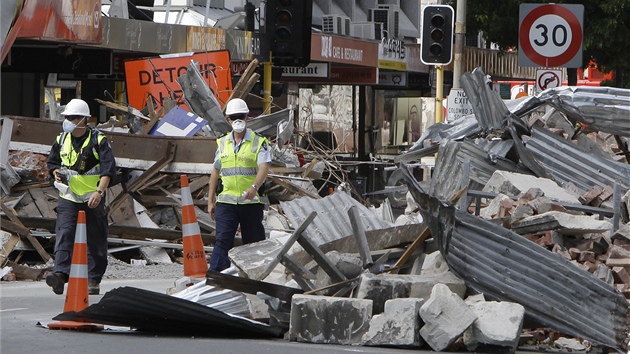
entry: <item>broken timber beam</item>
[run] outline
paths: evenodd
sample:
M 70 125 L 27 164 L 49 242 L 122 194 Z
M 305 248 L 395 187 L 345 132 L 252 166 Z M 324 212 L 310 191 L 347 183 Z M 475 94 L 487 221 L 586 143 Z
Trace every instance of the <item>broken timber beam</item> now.
M 31 233 L 29 229 L 25 227 L 20 221 L 14 209 L 7 206 L 2 202 L 0 200 L 0 206 L 5 215 L 10 219 L 12 223 L 16 225 L 20 231 L 18 233 L 21 237 L 25 237 L 31 244 L 36 250 L 43 260 L 47 262 L 51 259 L 50 255 L 48 253 L 35 238 Z M 2 224 L 5 226 L 6 222 Z
M 208 270 L 206 274 L 206 284 L 208 285 L 221 287 L 221 288 L 253 294 L 260 292 L 270 296 L 275 297 L 283 301 L 290 302 L 293 295 L 296 294 L 302 294 L 303 290 L 298 289 L 275 284 L 241 277 L 233 276 L 210 270 Z
M 313 211 L 306 218 L 300 225 L 293 233 L 287 241 L 279 252 L 277 256 L 273 259 L 267 267 L 265 271 L 258 277 L 258 280 L 262 280 L 268 276 L 273 270 L 299 237 L 301 236 L 301 234 L 317 215 L 317 212 Z

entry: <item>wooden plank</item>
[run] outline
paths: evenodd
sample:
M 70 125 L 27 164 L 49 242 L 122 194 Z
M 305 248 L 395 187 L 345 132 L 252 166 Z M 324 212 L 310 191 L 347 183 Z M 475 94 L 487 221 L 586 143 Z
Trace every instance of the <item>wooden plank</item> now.
M 347 279 L 339 270 L 334 264 L 332 264 L 328 258 L 321 249 L 314 244 L 306 237 L 303 236 L 298 238 L 298 242 L 304 249 L 315 261 L 331 278 L 332 282 L 338 282 L 343 281 Z
M 140 176 L 133 181 L 128 187 L 128 191 L 133 192 L 135 191 L 148 180 L 161 170 L 165 166 L 170 163 L 173 159 L 175 155 L 177 149 L 177 145 L 171 142 L 169 142 L 166 147 L 165 156 L 163 157 L 154 164 Z
M 259 275 L 258 280 L 264 279 L 268 276 L 281 260 L 282 258 L 299 238 L 300 238 L 301 234 L 312 221 L 317 214 L 315 211 L 312 211 L 293 233 L 278 253 L 276 257 L 270 262 L 265 270 Z
M 221 288 L 226 289 L 243 292 L 250 294 L 256 294 L 260 292 L 270 296 L 275 297 L 286 302 L 290 302 L 293 295 L 296 294 L 302 294 L 303 290 L 246 278 L 233 276 L 210 270 L 208 270 L 206 274 L 206 285 L 217 286 Z
M 17 279 L 27 279 L 35 281 L 40 281 L 47 270 L 45 269 L 35 269 L 25 266 L 9 261 L 7 265 L 14 269 L 11 271 L 15 274 Z
M 163 157 L 167 145 L 171 142 L 177 145 L 177 153 L 174 157 L 172 163 L 207 164 L 213 164 L 216 146 L 216 139 L 201 136 L 185 137 L 142 135 L 105 131 L 104 133 L 108 138 L 117 161 L 119 167 L 139 168 L 140 162 L 156 161 Z M 57 135 L 62 131 L 60 122 L 46 119 L 33 118 L 14 116 L 1 116 L 5 119 L 14 120 L 11 143 L 24 143 L 33 144 L 32 148 L 39 147 L 36 152 L 48 154 Z
M 132 245 L 140 247 L 143 246 L 148 246 L 164 248 L 172 249 L 176 249 L 183 250 L 183 244 L 173 243 L 167 242 L 151 241 L 135 240 L 119 238 L 109 237 L 108 239 L 108 243 L 124 245 Z M 209 246 L 204 246 L 204 251 L 208 252 L 212 252 L 213 248 Z
M 312 193 L 292 183 L 288 182 L 285 181 L 277 177 L 271 176 L 266 177 L 268 178 L 275 183 L 283 187 L 291 192 L 295 193 L 301 196 L 304 196 L 309 197 L 313 199 L 321 199 L 321 197 L 317 194 Z
M 161 170 L 165 166 L 170 163 L 173 159 L 177 146 L 170 142 L 168 143 L 165 153 L 165 156 L 154 164 L 148 169 L 140 176 L 135 179 L 132 183 L 127 186 L 127 192 L 132 193 L 136 191 L 148 180 Z M 118 208 L 122 204 L 126 194 L 121 194 L 114 199 L 109 206 L 108 215 L 110 210 L 114 210 Z
M 148 116 L 151 120 L 144 126 L 142 130 L 139 134 L 142 135 L 147 135 L 150 131 L 160 119 L 160 115 L 162 111 L 162 107 L 159 112 L 156 112 L 153 105 L 153 101 L 152 97 L 147 97 L 147 104 L 146 106 L 148 110 Z
M 133 227 L 140 227 L 140 224 L 136 215 L 134 208 L 133 198 L 128 194 L 123 194 L 116 208 L 112 208 L 108 214 L 109 218 L 113 223 L 117 225 L 121 225 Z
M 151 239 L 156 239 L 172 241 L 175 240 L 179 241 L 182 237 L 182 231 L 166 229 L 141 228 L 117 225 L 109 225 L 109 236 L 119 236 L 128 239 L 142 240 Z M 50 219 L 31 217 L 19 217 L 20 221 L 28 228 L 44 229 L 54 233 L 56 220 Z M 3 216 L 0 226 L 7 231 L 19 234 L 16 224 L 12 223 L 8 218 Z M 203 244 L 215 244 L 216 236 L 206 233 L 201 233 Z M 242 239 L 238 237 L 234 241 L 235 246 L 242 245 Z M 9 225 L 15 225 L 11 229 Z
M 12 252 L 20 240 L 19 236 L 17 236 L 13 234 L 8 234 L 10 235 L 8 238 L 4 243 L 5 244 L 0 245 L 0 267 L 4 267 L 8 261 L 9 254 Z
M 40 210 L 34 202 L 31 196 L 30 192 L 27 191 L 23 196 L 19 204 L 21 206 L 19 209 L 18 216 L 43 217 Z
M 52 198 L 52 204 L 51 201 L 50 195 L 57 195 L 57 191 L 52 187 L 44 188 L 30 189 L 29 192 L 35 204 L 41 213 L 42 217 L 49 218 L 56 218 L 57 216 L 56 212 L 53 210 L 56 205 L 57 200 Z
M 26 231 L 22 231 L 19 235 L 26 238 L 36 250 L 45 262 L 48 262 L 51 258 L 47 251 L 46 251 L 30 232 L 27 228 Z M 4 203 L 0 201 L 0 206 L 2 210 L 5 214 L 13 223 L 22 228 L 25 228 L 23 224 L 20 221 L 15 211 L 11 208 L 7 207 Z M 5 223 L 2 224 L 3 228 Z
M 293 277 L 294 279 L 302 289 L 306 291 L 314 289 L 315 288 L 314 284 L 308 279 L 313 279 L 317 278 L 313 274 L 298 263 L 292 258 L 289 255 L 285 254 L 282 257 L 281 263 L 290 271 L 293 273 Z

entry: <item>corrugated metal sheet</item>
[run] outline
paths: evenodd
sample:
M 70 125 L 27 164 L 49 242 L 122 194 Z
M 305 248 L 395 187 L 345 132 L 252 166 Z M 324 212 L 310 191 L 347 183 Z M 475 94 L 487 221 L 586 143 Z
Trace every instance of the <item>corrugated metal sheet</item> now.
M 624 192 L 630 189 L 630 165 L 599 157 L 582 150 L 575 145 L 560 137 L 542 128 L 534 126 L 532 130 L 532 137 L 524 140 L 527 150 L 531 151 L 544 168 L 548 170 L 557 182 L 563 185 L 569 182 L 574 183 L 583 194 L 596 185 L 601 187 L 612 186 L 616 183 L 620 184 Z M 630 125 L 630 116 L 628 120 Z
M 563 87 L 548 89 L 538 95 L 525 99 L 513 112 L 516 116 L 521 116 L 540 106 L 548 104 L 561 111 L 573 122 L 578 121 L 587 125 L 589 129 L 630 137 L 630 90 L 617 88 L 580 86 L 581 87 Z
M 468 185 L 468 180 L 464 181 L 465 172 L 465 166 L 469 165 L 468 179 L 484 186 L 496 170 L 502 170 L 514 172 L 517 170 L 516 164 L 508 160 L 497 159 L 495 164 L 492 162 L 487 152 L 482 149 L 469 140 L 462 142 L 449 141 L 443 140 L 440 144 L 436 165 L 431 181 L 429 190 L 430 194 L 438 197 L 444 200 L 450 200 L 453 195 L 465 185 Z
M 292 224 L 296 229 L 312 211 L 317 211 L 317 215 L 303 233 L 317 246 L 354 234 L 353 232 L 348 214 L 348 209 L 352 206 L 356 206 L 360 214 L 363 225 L 365 231 L 382 229 L 393 227 L 392 223 L 386 221 L 376 217 L 374 213 L 347 194 L 343 192 L 336 192 L 321 199 L 301 198 L 286 202 L 280 202 L 282 210 Z
M 450 269 L 470 287 L 491 299 L 515 302 L 524 306 L 527 315 L 542 325 L 625 353 L 627 349 L 627 331 L 630 324 L 628 317 L 628 301 L 616 289 L 558 255 L 501 226 L 461 211 L 422 192 L 412 175 L 403 172 L 413 197 L 422 208 L 422 213 Z
M 480 68 L 476 68 L 472 73 L 468 73 L 462 74 L 461 83 L 471 104 L 480 127 L 484 131 L 496 129 L 500 129 L 505 125 L 505 121 L 510 112 L 497 93 L 488 87 L 486 74 Z
M 130 327 L 142 331 L 170 333 L 179 333 L 188 335 L 229 336 L 240 336 L 244 337 L 255 335 L 278 337 L 285 333 L 282 329 L 245 318 L 227 314 L 215 309 L 194 302 L 155 292 L 131 287 L 120 287 L 107 292 L 97 304 L 91 305 L 79 312 L 65 312 L 53 318 L 55 320 L 64 320 Z

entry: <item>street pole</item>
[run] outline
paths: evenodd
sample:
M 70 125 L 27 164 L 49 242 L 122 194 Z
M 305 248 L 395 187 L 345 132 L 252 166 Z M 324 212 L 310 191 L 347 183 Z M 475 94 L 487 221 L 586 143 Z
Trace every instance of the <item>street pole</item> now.
M 453 88 L 460 88 L 460 78 L 462 75 L 462 61 L 466 30 L 466 0 L 457 0 L 456 7 L 455 34 L 454 57 L 453 82 Z
M 435 65 L 436 75 L 436 94 L 435 117 L 435 123 L 440 123 L 443 119 L 443 67 L 442 65 Z
M 272 78 L 272 64 L 271 60 L 272 54 L 270 51 L 269 57 L 269 61 L 263 63 L 264 73 L 263 71 L 264 76 L 263 81 L 263 114 L 271 114 L 271 100 Z

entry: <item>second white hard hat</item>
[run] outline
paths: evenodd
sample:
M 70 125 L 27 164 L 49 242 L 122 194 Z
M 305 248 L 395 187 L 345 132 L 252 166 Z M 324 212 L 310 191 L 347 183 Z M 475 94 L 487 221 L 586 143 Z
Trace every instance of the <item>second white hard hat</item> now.
M 67 116 L 79 116 L 90 117 L 90 110 L 88 104 L 84 101 L 80 99 L 72 99 L 66 106 L 64 110 L 60 115 Z
M 245 101 L 239 98 L 234 98 L 227 103 L 225 113 L 228 117 L 229 116 L 236 114 L 247 114 L 249 113 L 249 109 Z

